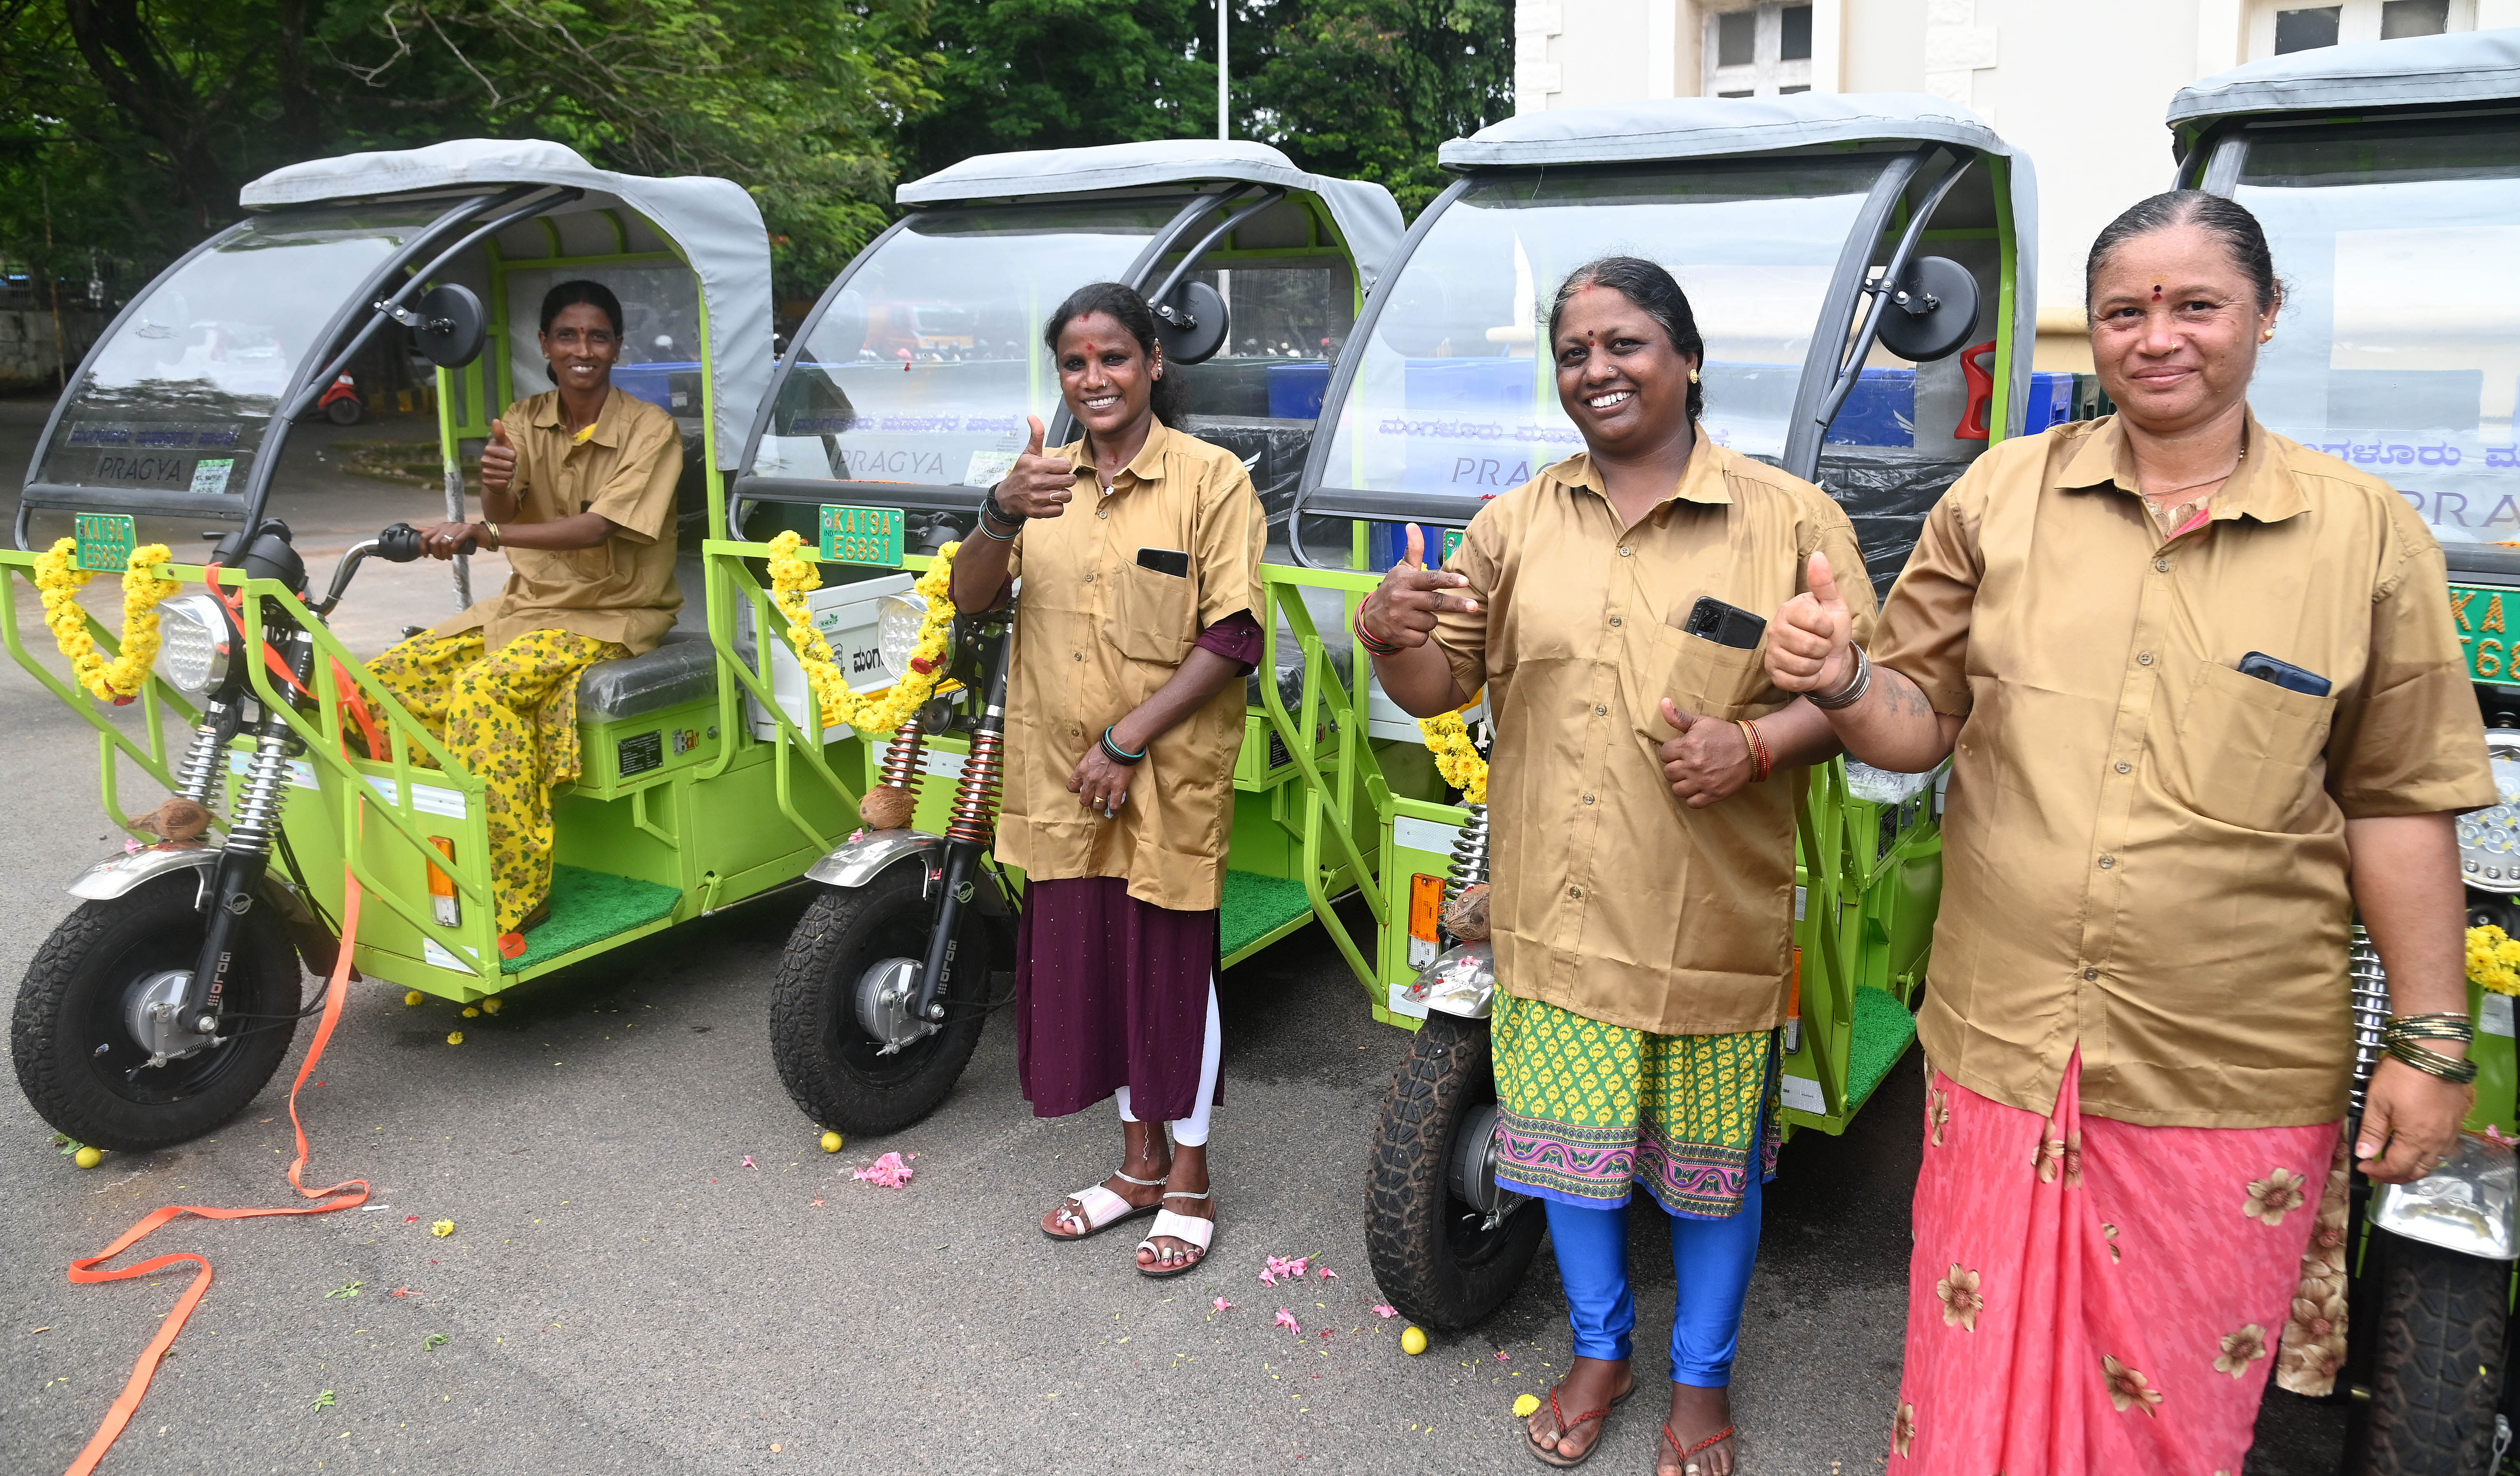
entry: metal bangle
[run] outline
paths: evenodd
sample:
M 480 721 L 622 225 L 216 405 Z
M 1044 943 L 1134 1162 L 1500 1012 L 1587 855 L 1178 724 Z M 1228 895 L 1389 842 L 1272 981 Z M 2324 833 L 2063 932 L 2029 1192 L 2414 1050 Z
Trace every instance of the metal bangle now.
M 1006 512 L 996 498 L 997 487 L 992 487 L 980 507 L 982 520 L 1020 530 L 1027 518 Z
M 1124 766 L 1134 766 L 1146 758 L 1148 750 L 1143 748 L 1133 755 L 1120 747 L 1112 738 L 1114 724 L 1104 730 L 1100 739 L 1100 745 L 1105 756 L 1115 763 Z
M 2472 1043 L 2475 1035 L 2473 1021 L 2463 1012 L 2443 1012 L 2392 1017 L 2384 1027 L 2384 1041 L 2389 1039 L 2455 1041 L 2461 1043 Z
M 1352 623 L 1352 630 L 1356 639 L 1372 655 L 1385 657 L 1399 654 L 1404 648 L 1397 643 L 1386 641 L 1372 634 L 1367 626 L 1365 620 L 1365 606 L 1362 603 Z
M 997 531 L 996 527 L 984 512 L 974 529 L 981 535 L 996 541 L 1012 542 L 1018 533 L 1004 533 Z
M 1852 647 L 1857 658 L 1856 672 L 1838 693 L 1825 694 L 1816 692 L 1804 693 L 1813 705 L 1826 711 L 1842 710 L 1862 700 L 1870 686 L 1872 670 L 1868 655 L 1860 645 Z
M 2473 1083 L 2479 1067 L 2474 1060 L 2452 1057 L 2408 1040 L 2389 1041 L 2385 1047 L 2387 1054 L 2421 1072 L 2457 1085 Z

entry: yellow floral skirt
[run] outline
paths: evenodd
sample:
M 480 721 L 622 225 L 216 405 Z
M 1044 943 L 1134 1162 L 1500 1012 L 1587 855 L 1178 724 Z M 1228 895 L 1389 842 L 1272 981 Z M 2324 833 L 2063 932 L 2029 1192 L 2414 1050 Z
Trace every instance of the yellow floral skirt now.
M 372 674 L 449 750 L 464 770 L 484 781 L 498 931 L 512 932 L 549 897 L 553 865 L 550 788 L 577 778 L 580 768 L 576 708 L 577 678 L 596 661 L 628 656 L 627 647 L 553 629 L 527 631 L 491 655 L 477 629 L 450 636 L 420 635 L 400 643 L 369 663 Z

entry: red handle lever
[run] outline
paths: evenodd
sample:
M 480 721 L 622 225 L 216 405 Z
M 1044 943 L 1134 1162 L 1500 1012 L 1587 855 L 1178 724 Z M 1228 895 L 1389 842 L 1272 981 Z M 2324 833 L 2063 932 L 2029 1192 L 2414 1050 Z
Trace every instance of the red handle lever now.
M 1987 417 L 1991 409 L 1993 382 L 1992 367 L 1981 369 L 1977 361 L 1981 356 L 1992 357 L 1998 345 L 1995 339 L 1963 350 L 1960 359 L 1967 394 L 1965 411 L 1961 421 L 1953 433 L 1956 439 L 1989 440 L 1990 434 Z

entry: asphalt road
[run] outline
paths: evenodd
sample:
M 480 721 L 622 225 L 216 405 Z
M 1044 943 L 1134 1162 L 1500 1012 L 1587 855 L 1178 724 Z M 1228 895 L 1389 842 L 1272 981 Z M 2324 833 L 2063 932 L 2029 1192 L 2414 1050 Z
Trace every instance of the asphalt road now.
M 315 1471 L 414 1473 L 1133 1470 L 1523 1471 L 1510 1401 L 1563 1369 L 1570 1343 L 1547 1250 L 1518 1297 L 1478 1332 L 1405 1358 L 1365 1265 L 1362 1218 L 1371 1128 L 1407 1037 L 1372 1021 L 1363 994 L 1317 930 L 1283 942 L 1224 979 L 1226 1097 L 1213 1149 L 1223 1227 L 1210 1264 L 1171 1283 L 1136 1276 L 1124 1235 L 1055 1245 L 1032 1224 L 1060 1194 L 1108 1171 L 1118 1140 L 1105 1113 L 1036 1121 L 1015 1092 L 1012 1022 L 995 1016 L 959 1090 L 930 1121 L 828 1157 L 774 1077 L 765 1038 L 768 991 L 800 899 L 764 899 L 641 942 L 517 994 L 502 1015 L 462 1020 L 441 1002 L 408 1009 L 386 985 L 359 985 L 301 1106 L 316 1147 L 309 1183 L 367 1178 L 369 1208 L 299 1219 L 175 1223 L 140 1249 L 206 1254 L 218 1277 L 104 1469 L 112 1473 Z M 1881 1469 L 1898 1371 L 1921 1090 L 1912 1056 L 1844 1139 L 1798 1137 L 1772 1190 L 1734 1384 L 1744 1473 L 1834 1476 Z M 76 1172 L 11 1086 L 0 1103 L 0 1471 L 65 1468 L 121 1385 L 190 1270 L 108 1286 L 68 1286 L 63 1271 L 158 1206 L 289 1204 L 286 1091 L 296 1057 L 248 1114 L 210 1140 Z M 62 882 L 117 842 L 100 819 L 87 728 L 13 670 L 0 673 L 0 728 L 12 744 L 0 810 L 0 978 L 15 978 L 68 905 Z M 2273 1394 L 2251 1473 L 2332 1472 L 2340 1425 L 2333 1412 Z M 430 498 L 308 473 L 303 525 L 344 533 L 428 508 Z M 1635 1216 L 1640 1305 L 1639 1376 L 1658 1379 L 1673 1282 L 1656 1216 Z M 1658 1438 L 1648 1400 L 1614 1418 L 1598 1469 L 1647 1472 Z M 1338 1278 L 1269 1288 L 1256 1278 L 1266 1256 L 1312 1254 Z M 887 1149 L 916 1155 L 907 1188 L 879 1189 L 849 1176 Z M 28 403 L 0 401 L 0 468 L 23 464 Z

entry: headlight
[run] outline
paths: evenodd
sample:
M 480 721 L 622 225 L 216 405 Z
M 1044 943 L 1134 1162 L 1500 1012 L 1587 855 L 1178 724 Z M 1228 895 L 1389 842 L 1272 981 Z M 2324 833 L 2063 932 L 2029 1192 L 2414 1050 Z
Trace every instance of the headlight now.
M 2464 883 L 2482 890 L 2504 894 L 2520 893 L 2520 732 L 2498 729 L 2487 732 L 2489 755 L 2499 797 L 2498 804 L 2457 817 L 2456 835 Z
M 161 645 L 158 660 L 158 671 L 170 684 L 189 696 L 200 697 L 221 685 L 229 674 L 235 637 L 224 610 L 213 597 L 202 592 L 170 600 L 158 606 Z
M 923 597 L 882 596 L 878 603 L 878 637 L 880 662 L 896 681 L 908 677 L 926 610 Z M 936 658 L 940 667 L 950 667 L 954 652 L 953 626 L 949 623 L 943 631 L 943 648 Z

